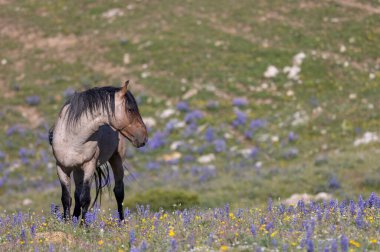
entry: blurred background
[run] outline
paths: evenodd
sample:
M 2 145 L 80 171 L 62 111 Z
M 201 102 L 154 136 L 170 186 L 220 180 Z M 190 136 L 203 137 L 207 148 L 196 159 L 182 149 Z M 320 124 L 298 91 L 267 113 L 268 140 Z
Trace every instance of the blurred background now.
M 137 0 L 133 1 L 24 1 L 0 0 L 0 210 L 35 209 L 50 209 L 50 203 L 60 204 L 60 187 L 55 168 L 55 162 L 47 141 L 48 133 L 64 101 L 76 91 L 82 91 L 95 86 L 120 85 L 127 79 L 131 80 L 131 90 L 138 101 L 141 113 L 149 129 L 149 145 L 139 150 L 128 145 L 126 164 L 126 205 L 132 207 L 139 203 L 148 203 L 155 207 L 171 207 L 180 201 L 182 206 L 218 207 L 228 203 L 241 207 L 265 204 L 269 198 L 283 201 L 295 194 L 307 193 L 309 198 L 323 192 L 340 199 L 353 198 L 360 194 L 367 197 L 371 191 L 380 191 L 380 131 L 380 0 L 282 1 L 247 0 L 237 1 L 220 0 L 210 1 Z M 113 195 L 106 194 L 102 203 L 111 208 L 117 207 Z

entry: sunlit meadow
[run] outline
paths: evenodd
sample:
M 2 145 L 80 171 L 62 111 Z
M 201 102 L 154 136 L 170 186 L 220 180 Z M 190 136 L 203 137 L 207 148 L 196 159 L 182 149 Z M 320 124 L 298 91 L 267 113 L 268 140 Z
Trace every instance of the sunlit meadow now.
M 378 0 L 286 1 L 228 1 L 169 0 L 103 1 L 60 1 L 0 0 L 0 250 L 31 251 L 296 251 L 380 251 L 380 165 L 380 84 L 380 4 Z M 102 203 L 90 211 L 84 220 L 62 220 L 60 186 L 56 173 L 55 163 L 48 141 L 48 131 L 54 122 L 62 104 L 75 92 L 98 86 L 120 86 L 127 78 L 149 132 L 149 143 L 138 150 L 128 143 L 125 163 L 125 222 L 118 221 L 114 196 L 105 190 Z

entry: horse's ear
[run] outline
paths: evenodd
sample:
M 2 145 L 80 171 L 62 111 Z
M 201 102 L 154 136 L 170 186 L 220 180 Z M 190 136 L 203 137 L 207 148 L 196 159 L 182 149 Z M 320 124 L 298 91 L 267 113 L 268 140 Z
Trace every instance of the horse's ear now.
M 120 91 L 120 96 L 124 96 L 127 92 L 128 90 L 129 80 L 127 80 L 122 87 Z

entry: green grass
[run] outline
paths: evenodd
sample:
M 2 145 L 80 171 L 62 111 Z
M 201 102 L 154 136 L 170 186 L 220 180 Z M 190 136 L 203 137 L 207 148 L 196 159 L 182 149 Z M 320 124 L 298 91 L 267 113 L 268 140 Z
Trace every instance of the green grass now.
M 1 123 L 0 128 L 3 133 L 15 123 L 31 128 L 28 119 L 15 110 L 13 106 L 26 106 L 25 97 L 35 94 L 41 96 L 41 102 L 36 108 L 47 124 L 52 125 L 64 100 L 63 91 L 70 86 L 80 91 L 94 86 L 117 84 L 131 78 L 133 93 L 144 97 L 140 109 L 143 117 L 156 117 L 158 126 L 154 130 L 163 128 L 167 122 L 157 117 L 171 103 L 173 108 L 187 90 L 197 88 L 199 93 L 188 100 L 191 108 L 203 110 L 207 116 L 199 122 L 219 128 L 221 137 L 226 131 L 232 135 L 227 147 L 246 148 L 259 145 L 263 152 L 259 159 L 264 163 L 259 172 L 255 170 L 253 161 L 241 170 L 237 167 L 242 158 L 219 153 L 214 164 L 218 174 L 205 183 L 197 183 L 191 173 L 174 180 L 164 180 L 164 176 L 171 168 L 151 174 L 144 168 L 147 161 L 159 160 L 163 154 L 170 153 L 169 146 L 172 141 L 184 139 L 180 130 L 174 131 L 166 147 L 156 152 L 137 154 L 129 160 L 135 170 L 145 175 L 142 188 L 130 182 L 127 195 L 154 188 L 181 187 L 197 191 L 202 207 L 219 206 L 227 201 L 235 206 L 261 204 L 269 197 L 285 199 L 294 193 L 315 193 L 326 190 L 339 198 L 351 197 L 376 190 L 377 176 L 370 176 L 377 168 L 378 144 L 356 148 L 352 141 L 367 131 L 379 132 L 380 120 L 378 96 L 380 43 L 379 16 L 362 9 L 333 2 L 317 3 L 306 1 L 192 1 L 181 2 L 165 1 L 131 1 L 131 11 L 124 2 L 86 1 L 79 4 L 73 1 L 38 2 L 34 1 L 19 1 L 2 5 L 0 9 L 0 26 L 10 28 L 0 40 L 0 59 L 7 59 L 7 64 L 0 66 L 0 89 L 4 96 L 0 101 Z M 50 182 L 56 181 L 55 171 L 46 174 L 45 165 L 33 170 L 27 165 L 22 165 L 10 174 L 11 178 L 22 176 L 26 181 L 23 187 L 1 188 L 4 192 L 0 209 L 14 209 L 25 198 L 33 198 L 33 207 L 44 201 L 39 195 L 41 188 L 28 189 L 30 177 L 37 175 Z M 268 125 L 251 140 L 243 139 L 244 130 L 235 130 L 229 125 L 235 117 L 231 104 L 232 98 L 245 96 L 251 102 L 246 110 L 250 118 L 261 118 L 268 121 Z M 284 73 L 273 79 L 267 80 L 262 75 L 270 64 L 280 69 L 292 65 L 292 57 L 302 51 L 307 55 L 301 67 L 300 77 L 302 84 L 288 80 Z M 40 129 L 29 130 L 26 136 L 13 136 L 9 145 L 9 137 L 1 137 L 0 150 L 7 153 L 6 162 L 18 161 L 18 149 L 33 144 Z M 303 124 L 292 126 L 293 116 L 297 111 L 304 111 L 310 119 Z M 297 147 L 300 153 L 294 160 L 283 159 L 283 152 L 290 147 Z M 112 8 L 119 8 L 124 14 L 108 20 L 101 15 Z M 284 146 L 281 142 L 292 131 L 300 135 L 299 141 Z M 333 175 L 338 178 L 342 188 L 329 190 L 328 181 Z M 328 163 L 315 167 L 314 160 L 320 154 L 327 154 Z M 59 186 L 52 186 L 52 196 L 45 195 L 51 201 L 59 202 Z M 264 134 L 281 137 L 279 143 L 258 140 Z M 216 100 L 221 104 L 217 110 L 206 110 L 208 100 Z M 201 146 L 204 130 L 194 137 L 193 146 Z M 47 143 L 42 143 L 36 148 L 48 150 L 50 161 L 54 163 Z M 132 60 L 127 66 L 123 62 L 123 57 L 127 52 Z M 256 90 L 264 83 L 276 88 Z M 364 4 L 378 6 L 377 1 L 360 1 Z M 111 196 L 105 204 L 113 207 L 114 203 Z M 295 93 L 292 97 L 285 95 L 289 89 Z M 217 91 L 205 90 L 211 84 Z M 349 99 L 350 94 L 357 94 L 357 99 Z M 180 164 L 178 170 L 187 169 L 185 165 Z M 339 52 L 342 45 L 346 47 L 346 52 Z M 144 72 L 149 72 L 148 78 L 141 77 Z M 375 74 L 375 79 L 368 78 L 370 73 Z

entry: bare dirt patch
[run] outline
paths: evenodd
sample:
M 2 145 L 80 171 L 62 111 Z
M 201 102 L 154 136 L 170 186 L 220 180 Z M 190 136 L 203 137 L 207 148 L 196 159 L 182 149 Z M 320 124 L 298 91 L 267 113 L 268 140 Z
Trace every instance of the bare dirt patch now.
M 369 14 L 380 14 L 380 8 L 372 6 L 372 5 L 362 3 L 352 0 L 334 0 L 334 2 L 335 2 L 346 7 L 355 8 L 363 11 Z
M 35 238 L 37 240 L 44 240 L 49 243 L 53 243 L 57 244 L 68 243 L 69 245 L 71 244 L 75 241 L 72 235 L 71 234 L 67 234 L 63 232 L 59 231 L 54 231 L 56 232 L 46 232 L 36 233 Z
M 44 119 L 35 107 L 31 107 L 23 106 L 19 105 L 21 106 L 11 107 L 13 108 L 18 112 L 26 119 L 28 120 L 29 124 L 28 126 L 33 129 L 41 125 L 44 121 Z

